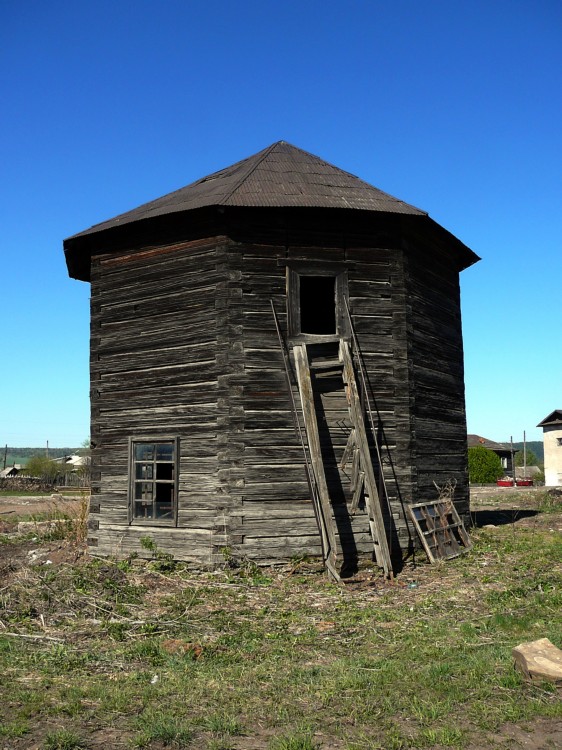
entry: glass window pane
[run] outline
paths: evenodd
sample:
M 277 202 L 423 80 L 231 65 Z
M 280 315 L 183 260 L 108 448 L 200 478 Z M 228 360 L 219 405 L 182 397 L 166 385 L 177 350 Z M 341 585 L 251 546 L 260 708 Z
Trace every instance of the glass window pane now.
M 156 503 L 154 507 L 155 507 L 155 518 L 167 518 L 169 519 L 173 518 L 171 501 L 170 503 Z
M 134 504 L 134 518 L 153 518 L 153 504 L 141 501 L 136 501 Z
M 156 460 L 161 461 L 174 461 L 174 448 L 173 444 L 169 443 L 162 443 L 156 445 Z
M 136 463 L 135 478 L 138 479 L 150 479 L 150 480 L 154 478 L 154 465 L 150 464 Z
M 154 444 L 146 443 L 135 443 L 135 461 L 147 461 L 154 460 L 154 451 L 155 447 Z
M 153 483 L 135 482 L 135 500 L 144 500 L 152 502 L 153 497 Z

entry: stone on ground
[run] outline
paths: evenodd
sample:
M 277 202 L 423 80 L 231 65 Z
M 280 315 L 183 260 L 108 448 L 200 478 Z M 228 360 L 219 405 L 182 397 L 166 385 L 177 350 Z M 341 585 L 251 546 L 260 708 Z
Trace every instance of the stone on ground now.
M 512 652 L 516 665 L 525 676 L 530 679 L 543 679 L 551 682 L 562 683 L 562 651 L 552 644 L 549 639 L 543 638 L 536 641 L 521 644 L 513 649 Z

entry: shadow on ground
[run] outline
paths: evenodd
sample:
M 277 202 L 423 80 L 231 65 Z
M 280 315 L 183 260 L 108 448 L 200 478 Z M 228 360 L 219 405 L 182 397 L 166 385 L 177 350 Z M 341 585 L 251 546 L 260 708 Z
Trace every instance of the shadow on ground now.
M 523 519 L 537 516 L 540 512 L 536 510 L 521 509 L 519 508 L 505 508 L 501 509 L 490 509 L 471 511 L 471 519 L 473 527 L 480 528 L 487 525 L 502 526 L 500 525 L 512 524 Z

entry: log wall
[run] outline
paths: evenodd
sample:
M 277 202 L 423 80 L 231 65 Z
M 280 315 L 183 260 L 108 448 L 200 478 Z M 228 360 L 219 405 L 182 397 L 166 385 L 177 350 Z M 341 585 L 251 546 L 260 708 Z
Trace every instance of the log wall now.
M 265 562 L 297 555 L 320 554 L 320 544 L 304 468 L 302 451 L 295 434 L 283 363 L 270 304 L 272 298 L 289 345 L 287 313 L 287 267 L 305 262 L 348 271 L 349 302 L 377 409 L 376 418 L 384 427 L 385 454 L 384 469 L 392 505 L 390 529 L 395 545 L 410 546 L 410 534 L 405 520 L 404 501 L 411 501 L 412 481 L 409 398 L 408 359 L 406 316 L 402 308 L 406 294 L 402 253 L 395 250 L 365 247 L 347 248 L 241 244 L 230 250 L 231 269 L 240 273 L 241 292 L 239 309 L 230 303 L 231 331 L 235 331 L 244 355 L 243 395 L 240 412 L 244 417 L 243 440 L 244 481 L 241 508 L 237 511 L 239 544 L 234 547 L 235 553 Z M 351 519 L 344 504 L 350 497 L 349 473 L 338 469 L 350 427 L 342 384 L 326 380 L 316 401 L 325 431 L 331 434 L 328 478 L 332 496 L 341 500 L 336 509 L 336 522 L 344 544 L 361 554 L 373 553 L 365 509 Z
M 460 515 L 467 516 L 469 511 L 464 383 L 464 366 L 460 303 L 459 274 L 445 254 L 438 252 L 434 248 L 430 251 L 422 245 L 414 252 L 408 253 L 407 274 L 409 292 L 410 338 L 410 354 L 412 365 L 413 420 L 415 439 L 413 456 L 417 470 L 417 496 L 419 502 L 435 499 L 438 495 L 435 485 L 445 487 L 451 482 L 455 487 L 454 501 Z
M 145 248 L 134 253 L 121 252 L 93 257 L 91 272 L 91 372 L 92 508 L 89 543 L 96 554 L 122 556 L 134 551 L 141 554 L 140 537 L 150 536 L 159 547 L 183 559 L 212 564 L 227 542 L 231 500 L 223 470 L 225 442 L 218 427 L 229 420 L 229 389 L 224 382 L 224 374 L 232 367 L 226 313 L 230 291 L 226 257 L 226 242 L 216 239 Z M 180 436 L 178 515 L 178 527 L 128 524 L 129 438 L 166 438 Z
M 302 555 L 320 555 L 320 542 L 305 474 L 302 450 L 295 432 L 281 353 L 269 301 L 273 299 L 283 331 L 287 334 L 287 267 L 304 262 L 347 270 L 349 303 L 366 370 L 378 436 L 383 448 L 383 469 L 390 502 L 387 522 L 392 550 L 411 548 L 413 538 L 406 519 L 405 504 L 436 496 L 433 483 L 457 478 L 462 512 L 466 506 L 466 437 L 458 281 L 458 274 L 443 256 L 439 262 L 393 245 L 377 247 L 346 237 L 340 247 L 304 245 L 294 241 L 258 243 L 220 237 L 97 255 L 91 261 L 92 510 L 89 542 L 95 554 L 123 556 L 133 551 L 145 555 L 139 540 L 149 535 L 161 549 L 200 565 L 213 565 L 230 555 L 267 563 Z M 130 438 L 165 438 L 180 437 L 180 464 L 177 527 L 128 524 L 128 467 Z M 332 436 L 330 478 L 341 498 L 334 515 L 343 540 L 360 555 L 373 552 L 364 509 L 350 519 L 344 502 L 349 499 L 348 475 L 338 467 L 350 427 L 339 385 L 326 380 L 316 403 Z

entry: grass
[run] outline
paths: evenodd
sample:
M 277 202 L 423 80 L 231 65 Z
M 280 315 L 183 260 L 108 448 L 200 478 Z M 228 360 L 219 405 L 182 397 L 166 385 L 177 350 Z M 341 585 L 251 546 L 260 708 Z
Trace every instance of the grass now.
M 309 734 L 296 734 L 274 738 L 270 744 L 270 750 L 318 750 L 319 746 Z
M 62 729 L 49 732 L 46 734 L 43 745 L 44 750 L 78 750 L 85 747 L 85 746 L 79 735 L 72 731 Z
M 539 718 L 561 720 L 562 710 L 559 693 L 553 685 L 525 683 L 513 666 L 511 649 L 519 643 L 545 637 L 562 646 L 562 513 L 560 507 L 546 510 L 520 524 L 473 531 L 474 548 L 469 554 L 443 564 L 408 566 L 393 584 L 379 578 L 339 588 L 304 562 L 287 570 L 231 569 L 196 574 L 177 563 L 172 566 L 154 550 L 154 560 L 89 560 L 50 567 L 26 567 L 14 572 L 0 593 L 0 668 L 3 672 L 0 737 L 44 736 L 52 748 L 82 747 L 83 727 L 116 728 L 132 746 L 227 750 L 247 736 L 265 750 L 319 750 L 326 745 L 344 750 L 466 747 L 500 731 L 505 723 L 528 724 Z M 53 735 L 52 725 L 66 727 Z
M 141 730 L 136 735 L 133 742 L 134 746 L 140 748 L 150 747 L 153 742 L 161 742 L 164 746 L 182 748 L 188 747 L 193 737 L 193 730 L 186 722 L 167 712 L 160 709 L 149 709 L 140 715 L 136 723 Z

